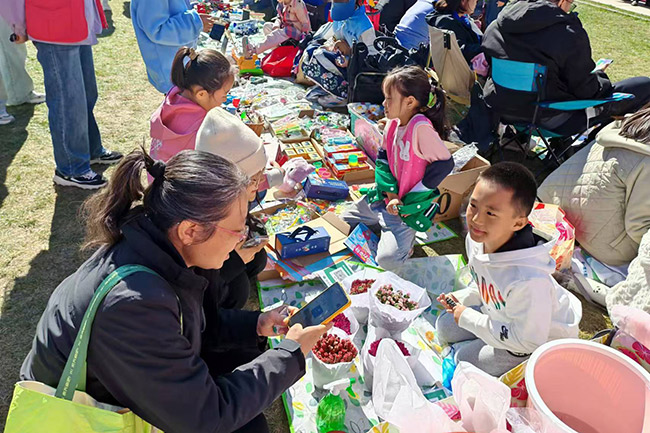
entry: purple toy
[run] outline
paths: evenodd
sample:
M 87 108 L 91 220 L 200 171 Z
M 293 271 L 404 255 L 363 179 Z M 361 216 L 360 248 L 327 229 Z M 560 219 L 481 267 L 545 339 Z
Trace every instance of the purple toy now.
M 308 163 L 303 157 L 299 157 L 291 159 L 285 163 L 282 167 L 285 171 L 284 180 L 283 184 L 278 187 L 278 190 L 284 193 L 290 193 L 294 191 L 297 185 L 304 181 L 310 173 L 311 173 L 316 169 L 313 165 Z

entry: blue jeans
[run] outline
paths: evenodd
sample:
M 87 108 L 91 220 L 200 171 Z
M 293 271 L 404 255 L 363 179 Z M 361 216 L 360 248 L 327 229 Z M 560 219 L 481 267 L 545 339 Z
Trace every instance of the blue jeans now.
M 45 89 L 47 95 L 48 117 L 57 171 L 66 176 L 79 176 L 90 172 L 90 159 L 98 157 L 106 152 L 101 143 L 101 136 L 93 112 L 98 96 L 92 51 L 92 47 L 87 45 L 59 45 L 37 42 L 33 42 L 37 49 L 37 58 L 43 68 Z
M 385 202 L 381 201 L 369 204 L 367 198 L 363 197 L 362 199 L 356 202 L 354 206 L 349 209 L 342 214 L 342 219 L 352 226 L 362 223 L 371 228 L 379 226 L 381 231 L 376 260 L 380 267 L 386 270 L 392 270 L 397 268 L 405 262 L 410 256 L 416 235 L 416 231 L 405 224 L 399 216 L 392 215 L 387 212 Z

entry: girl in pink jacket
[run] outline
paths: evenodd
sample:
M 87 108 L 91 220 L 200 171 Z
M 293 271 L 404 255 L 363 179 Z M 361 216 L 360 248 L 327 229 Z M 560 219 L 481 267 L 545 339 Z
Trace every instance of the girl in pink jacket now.
M 166 161 L 179 152 L 186 149 L 195 150 L 196 135 L 208 111 L 223 104 L 235 80 L 236 70 L 222 54 L 214 50 L 208 49 L 196 51 L 192 48 L 183 47 L 177 52 L 172 65 L 171 79 L 174 85 L 159 108 L 153 113 L 150 123 L 151 146 L 150 155 L 157 160 Z
M 416 232 L 426 232 L 432 225 L 432 221 L 438 210 L 439 184 L 454 168 L 453 159 L 443 140 L 447 138 L 448 130 L 445 115 L 445 95 L 422 68 L 415 66 L 399 67 L 390 72 L 384 80 L 382 86 L 385 99 L 383 103 L 387 120 L 384 131 L 382 148 L 378 152 L 375 175 L 377 187 L 343 214 L 343 220 L 354 227 L 361 222 L 370 228 L 378 227 L 382 230 L 375 259 L 382 269 L 391 270 L 402 265 L 411 255 Z

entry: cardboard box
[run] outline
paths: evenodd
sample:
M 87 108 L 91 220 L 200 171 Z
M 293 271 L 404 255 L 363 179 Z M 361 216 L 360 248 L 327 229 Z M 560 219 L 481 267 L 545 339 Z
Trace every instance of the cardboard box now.
M 437 201 L 440 207 L 440 213 L 434 218 L 434 222 L 446 221 L 455 218 L 459 216 L 462 202 L 472 191 L 478 177 L 482 172 L 490 166 L 489 162 L 480 156 L 476 156 L 466 164 L 460 172 L 447 176 L 441 183 L 438 188 L 441 195 Z
M 284 143 L 295 143 L 307 141 L 310 139 L 309 133 L 305 130 L 301 128 L 299 134 L 288 136 L 281 134 L 277 134 L 277 138 Z
M 329 233 L 322 227 L 317 227 L 301 226 L 290 232 L 278 233 L 275 237 L 275 249 L 281 259 L 288 259 L 296 257 L 316 254 L 328 251 L 331 239 Z
M 339 145 L 327 144 L 323 146 L 323 152 L 324 152 L 323 156 L 331 157 L 333 154 L 347 152 L 354 152 L 358 151 L 357 145 L 349 144 L 341 144 Z
M 352 151 L 354 152 L 335 153 L 331 157 L 335 163 L 348 163 L 350 155 L 356 155 L 360 163 L 367 161 L 367 156 L 361 151 Z
M 342 180 L 349 184 L 358 184 L 363 183 L 374 182 L 375 176 L 374 170 L 374 166 L 368 159 L 366 162 L 369 166 L 367 170 L 355 170 L 344 174 L 340 180 Z M 321 144 L 316 140 L 312 138 L 312 144 L 316 151 L 320 154 L 324 161 L 327 157 Z M 359 151 L 358 147 L 355 151 Z
M 323 179 L 316 175 L 312 175 L 308 176 L 304 189 L 306 197 L 314 199 L 321 199 L 333 201 L 341 200 L 347 198 L 349 194 L 349 189 L 347 183 L 343 181 L 331 179 Z
M 366 172 L 371 169 L 367 163 L 363 162 L 353 167 L 346 163 L 338 163 L 334 162 L 330 157 L 326 161 L 328 167 L 335 177 L 339 179 L 343 179 L 347 175 L 354 172 Z

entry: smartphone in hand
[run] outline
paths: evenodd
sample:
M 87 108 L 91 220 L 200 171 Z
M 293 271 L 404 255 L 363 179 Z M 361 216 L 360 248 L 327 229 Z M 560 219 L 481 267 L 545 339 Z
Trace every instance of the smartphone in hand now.
M 242 248 L 253 248 L 258 246 L 269 241 L 269 237 L 264 235 L 258 235 L 252 237 L 248 239 L 242 244 Z
M 344 289 L 339 283 L 335 283 L 320 294 L 292 316 L 289 318 L 289 325 L 292 326 L 297 323 L 301 324 L 305 327 L 326 324 L 351 305 L 351 301 Z
M 596 65 L 593 72 L 598 71 L 604 71 L 615 61 L 612 59 L 600 58 L 596 63 Z

